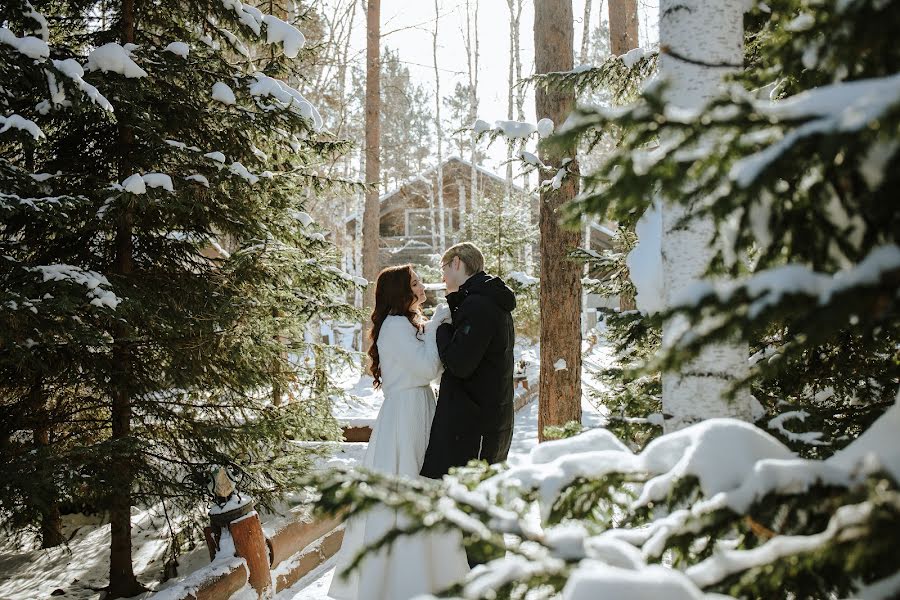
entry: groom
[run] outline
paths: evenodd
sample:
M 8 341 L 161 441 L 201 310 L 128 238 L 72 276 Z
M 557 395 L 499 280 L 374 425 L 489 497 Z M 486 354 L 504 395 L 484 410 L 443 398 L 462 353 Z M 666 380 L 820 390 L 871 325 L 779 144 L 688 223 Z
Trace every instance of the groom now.
M 438 401 L 421 475 L 439 480 L 451 467 L 464 465 L 472 459 L 485 460 L 490 463 L 502 462 L 507 458 L 513 431 L 514 412 L 513 408 L 514 330 L 511 312 L 516 306 L 515 296 L 500 278 L 487 275 L 484 271 L 484 257 L 475 245 L 465 242 L 450 247 L 442 256 L 441 267 L 453 323 L 441 324 L 436 333 L 439 354 L 445 369 L 441 379 Z

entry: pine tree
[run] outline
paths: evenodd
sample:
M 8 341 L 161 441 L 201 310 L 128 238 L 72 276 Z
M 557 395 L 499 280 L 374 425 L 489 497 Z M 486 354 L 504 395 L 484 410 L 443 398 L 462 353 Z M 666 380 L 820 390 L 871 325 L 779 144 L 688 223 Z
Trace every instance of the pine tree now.
M 112 527 L 109 597 L 131 596 L 141 589 L 131 566 L 130 507 L 136 503 L 173 502 L 188 514 L 205 495 L 208 470 L 225 464 L 244 477 L 240 487 L 267 507 L 292 485 L 306 461 L 289 440 L 336 437 L 338 429 L 329 412 L 329 369 L 340 351 L 304 341 L 304 329 L 311 318 L 349 318 L 354 312 L 341 299 L 353 282 L 337 268 L 338 254 L 304 212 L 303 199 L 329 182 L 317 174 L 317 165 L 346 147 L 321 131 L 322 117 L 297 91 L 275 77 L 291 75 L 290 60 L 302 50 L 303 36 L 295 27 L 240 2 L 147 3 L 107 3 L 106 28 L 94 26 L 50 40 L 54 62 L 40 54 L 37 66 L 18 56 L 40 45 L 3 31 L 4 70 L 29 74 L 8 96 L 48 122 L 36 144 L 20 135 L 3 139 L 4 227 L 2 231 L 4 300 L 4 347 L 2 360 L 4 409 L 19 417 L 31 398 L 53 408 L 63 440 L 50 447 L 67 476 L 58 480 L 43 474 L 32 486 L 45 492 L 31 501 L 45 506 L 53 494 L 76 490 L 82 500 L 109 511 Z M 16 451 L 3 480 L 19 482 L 2 499 L 16 515 L 24 484 L 14 469 L 28 458 Z M 49 2 L 45 11 L 51 22 L 71 18 Z M 271 401 L 272 390 L 287 390 L 292 400 L 277 406 Z M 249 52 L 264 43 L 273 44 L 274 52 Z M 4 442 L 20 447 L 15 427 Z

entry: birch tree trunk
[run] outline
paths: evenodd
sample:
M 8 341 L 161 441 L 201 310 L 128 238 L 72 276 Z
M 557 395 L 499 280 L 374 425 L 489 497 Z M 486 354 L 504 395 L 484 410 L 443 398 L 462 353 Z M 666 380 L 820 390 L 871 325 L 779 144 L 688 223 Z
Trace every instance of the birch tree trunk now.
M 580 245 L 581 232 L 562 228 L 560 221 L 560 207 L 578 194 L 578 164 L 574 161 L 568 164 L 569 173 L 558 190 L 541 186 L 540 207 L 541 280 L 540 285 L 540 330 L 539 439 L 544 440 L 544 427 L 581 420 L 581 302 L 582 298 L 581 265 L 569 259 L 567 254 Z M 574 26 L 571 0 L 543 0 L 535 3 L 534 41 L 536 73 L 572 70 L 574 55 Z M 573 91 L 546 90 L 539 86 L 535 93 L 537 119 L 548 118 L 559 124 L 563 123 L 574 107 L 575 97 Z M 557 149 L 539 148 L 543 162 L 559 169 L 564 158 Z M 540 180 L 552 178 L 542 171 L 539 176 Z
M 613 55 L 621 55 L 638 46 L 639 42 L 638 33 L 637 0 L 609 0 L 609 22 L 611 50 Z M 660 13 L 662 16 L 662 6 L 660 6 Z
M 443 158 L 442 154 L 443 136 L 443 130 L 441 118 L 441 111 L 440 78 L 437 55 L 438 41 L 438 29 L 440 20 L 439 7 L 439 0 L 435 0 L 435 20 L 433 34 L 433 57 L 436 89 L 435 94 L 437 145 L 437 188 L 436 192 L 438 213 L 437 217 L 439 248 L 432 248 L 436 252 L 442 252 L 446 247 L 446 236 L 443 191 Z
M 588 56 L 590 45 L 590 21 L 592 5 L 592 0 L 585 0 L 582 26 L 583 26 L 582 42 L 580 56 L 580 63 L 585 65 L 588 61 Z
M 715 3 L 698 0 L 662 0 L 660 10 L 660 75 L 670 83 L 665 101 L 682 109 L 698 109 L 722 87 L 722 78 L 733 69 L 705 65 L 732 65 L 739 69 L 743 60 L 743 0 L 721 0 Z M 704 419 L 727 416 L 750 420 L 750 401 L 748 391 L 729 403 L 722 394 L 737 378 L 744 377 L 748 371 L 748 348 L 746 343 L 712 345 L 680 372 L 663 375 L 663 409 L 674 418 L 667 420 L 666 430 L 674 430 Z M 702 276 L 714 253 L 710 247 L 714 226 L 711 219 L 693 220 L 687 228 L 675 226 L 687 210 L 681 205 L 666 202 L 663 207 L 662 259 L 667 306 L 679 292 Z M 673 320 L 663 325 L 663 343 L 670 343 L 683 327 L 682 322 Z M 675 58 L 665 49 L 691 61 Z
M 380 220 L 379 192 L 380 170 L 380 79 L 381 75 L 380 54 L 380 0 L 368 0 L 367 13 L 366 95 L 365 100 L 365 181 L 370 187 L 366 190 L 362 232 L 363 244 L 362 256 L 363 268 L 363 276 L 368 282 L 364 296 L 364 315 L 362 329 L 362 349 L 367 352 L 371 341 L 366 334 L 371 324 L 369 316 L 374 306 L 375 292 L 375 283 L 379 270 Z
M 468 59 L 470 115 L 469 120 L 472 124 L 477 117 L 479 104 L 478 94 L 479 56 L 479 39 L 478 26 L 479 4 L 477 0 L 474 5 L 474 15 L 473 20 L 470 24 L 470 0 L 466 0 L 467 37 L 466 44 Z M 470 136 L 470 161 L 471 165 L 470 188 L 468 199 L 468 204 L 463 200 L 462 189 L 460 199 L 460 230 L 465 232 L 467 239 L 472 235 L 469 219 L 474 212 L 477 190 L 478 173 L 476 164 L 477 156 L 477 148 L 476 135 L 471 131 Z
M 517 45 L 519 24 L 517 14 L 515 11 L 515 4 L 517 0 L 507 0 L 508 7 L 510 14 L 510 38 L 509 53 L 508 76 L 508 93 L 507 98 L 508 102 L 507 119 L 512 121 L 514 117 L 513 109 L 514 107 L 514 69 L 515 67 L 514 58 Z M 505 175 L 506 183 L 506 201 L 510 202 L 512 198 L 513 178 L 512 153 L 512 146 L 507 140 L 506 169 Z

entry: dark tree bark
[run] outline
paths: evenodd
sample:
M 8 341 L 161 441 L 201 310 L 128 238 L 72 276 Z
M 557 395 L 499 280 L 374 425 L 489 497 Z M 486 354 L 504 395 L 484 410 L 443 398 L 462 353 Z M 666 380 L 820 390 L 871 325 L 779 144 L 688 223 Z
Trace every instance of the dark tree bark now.
M 49 548 L 60 545 L 65 541 L 61 531 L 61 518 L 56 487 L 53 483 L 53 474 L 52 468 L 43 472 L 39 477 L 43 482 L 47 482 L 47 493 L 40 501 L 41 523 L 41 548 Z M 34 420 L 33 435 L 33 442 L 37 450 L 48 449 L 50 444 L 51 420 L 43 387 L 41 377 L 38 376 L 31 388 L 30 401 Z
M 367 65 L 365 111 L 366 136 L 365 141 L 365 181 L 370 187 L 366 192 L 362 231 L 363 242 L 362 247 L 363 277 L 369 282 L 364 295 L 364 316 L 362 329 L 363 339 L 361 344 L 365 352 L 369 346 L 369 340 L 366 334 L 371 325 L 369 315 L 374 306 L 375 292 L 375 283 L 379 270 L 380 220 L 379 188 L 381 162 L 380 155 L 380 114 L 381 110 L 380 79 L 381 75 L 380 54 L 380 0 L 368 0 L 367 11 Z
M 130 374 L 131 350 L 125 338 L 128 331 L 122 326 L 118 326 L 114 336 L 116 340 L 113 350 L 112 363 L 113 372 L 112 383 L 111 429 L 113 442 L 120 445 L 119 458 L 110 465 L 110 473 L 117 483 L 109 498 L 111 533 L 110 562 L 110 578 L 107 598 L 131 597 L 145 591 L 134 574 L 132 562 L 131 517 L 133 475 L 127 449 L 131 432 L 131 413 Z M 134 270 L 134 246 L 133 242 L 134 210 L 130 206 L 123 211 L 118 224 L 115 241 L 116 254 L 112 272 L 118 279 L 127 279 Z M 127 125 L 127 117 L 119 117 L 119 180 L 130 175 L 129 157 L 134 141 L 133 129 Z M 134 0 L 123 0 L 121 44 L 134 43 Z
M 540 326 L 541 354 L 539 401 L 539 439 L 544 440 L 543 427 L 581 420 L 581 356 L 582 266 L 567 257 L 570 251 L 580 246 L 582 232 L 563 228 L 560 222 L 561 206 L 575 197 L 578 191 L 578 165 L 573 159 L 567 166 L 569 172 L 558 190 L 542 187 L 540 194 L 540 300 L 541 322 Z M 573 66 L 573 48 L 574 26 L 571 0 L 544 0 L 535 3 L 534 43 L 536 73 L 571 70 Z M 548 118 L 558 125 L 562 124 L 574 107 L 575 97 L 573 91 L 561 92 L 538 87 L 536 91 L 536 114 L 538 119 Z M 559 169 L 565 156 L 557 149 L 541 148 L 543 162 Z M 542 172 L 540 180 L 553 177 Z

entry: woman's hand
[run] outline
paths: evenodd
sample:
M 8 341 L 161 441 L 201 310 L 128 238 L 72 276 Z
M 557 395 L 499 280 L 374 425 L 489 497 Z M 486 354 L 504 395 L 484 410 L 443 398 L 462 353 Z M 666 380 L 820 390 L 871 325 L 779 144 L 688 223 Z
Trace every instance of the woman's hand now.
M 451 322 L 451 313 L 449 307 L 446 303 L 442 303 L 436 307 L 432 316 L 432 321 L 439 323 Z

